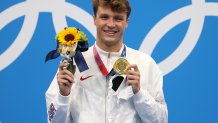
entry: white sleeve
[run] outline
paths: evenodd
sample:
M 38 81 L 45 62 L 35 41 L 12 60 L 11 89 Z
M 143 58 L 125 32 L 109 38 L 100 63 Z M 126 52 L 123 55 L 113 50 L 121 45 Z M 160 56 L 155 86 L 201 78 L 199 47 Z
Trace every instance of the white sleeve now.
M 59 93 L 59 89 L 56 78 L 55 76 L 54 79 L 51 84 L 46 93 L 46 99 L 47 117 L 48 123 L 71 123 L 72 121 L 72 120 L 69 109 L 70 109 L 70 95 L 68 96 L 63 96 Z
M 168 121 L 168 113 L 167 106 L 165 102 L 162 86 L 163 86 L 163 77 L 156 64 L 153 64 L 156 62 L 152 62 L 148 71 L 146 72 L 151 72 L 147 75 L 146 76 L 145 74 L 146 78 L 141 79 L 141 86 L 140 91 L 133 96 L 133 99 L 136 110 L 138 113 L 143 123 L 167 123 Z M 146 85 L 145 82 L 145 81 L 147 81 Z

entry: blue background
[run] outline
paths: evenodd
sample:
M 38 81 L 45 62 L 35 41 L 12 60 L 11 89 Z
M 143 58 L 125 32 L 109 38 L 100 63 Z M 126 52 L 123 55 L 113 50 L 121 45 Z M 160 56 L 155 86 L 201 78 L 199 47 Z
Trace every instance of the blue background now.
M 52 20 L 52 15 L 48 12 L 40 12 L 38 20 L 37 26 L 29 44 L 19 57 L 11 64 L 0 72 L 0 123 L 46 123 L 47 119 L 45 99 L 45 93 L 55 75 L 60 59 L 53 60 L 46 63 L 44 62 L 45 56 L 49 51 L 53 50 L 56 46 L 54 39 L 56 34 Z M 218 123 L 217 113 L 218 109 L 218 70 L 218 54 L 218 15 L 216 16 L 206 16 L 202 32 L 197 44 L 190 54 L 183 63 L 170 73 L 164 76 L 164 90 L 166 101 L 168 105 L 169 119 L 169 123 Z M 157 22 L 170 13 L 185 6 L 192 4 L 190 0 L 169 1 L 157 0 L 148 0 L 144 1 L 140 0 L 136 1 L 131 0 L 132 10 L 130 18 L 129 26 L 124 36 L 125 43 L 135 49 L 139 49 L 140 46 L 144 38 Z M 152 55 L 156 62 L 159 63 L 172 53 L 178 46 L 184 37 L 189 26 L 190 20 L 187 20 L 170 30 L 161 40 L 156 47 Z M 0 30 L 0 56 L 13 43 L 19 32 L 26 16 L 22 16 L 13 21 Z M 67 2 L 78 6 L 93 15 L 91 1 L 87 0 L 68 0 Z M 94 43 L 95 39 L 87 29 L 71 18 L 66 17 L 69 26 L 74 26 L 78 27 L 86 33 L 89 38 L 89 42 L 91 45 Z M 22 0 L 12 0 L 8 1 L 0 1 L 0 12 L 4 11 L 8 8 L 18 3 L 23 2 Z M 218 2 L 218 0 L 207 0 L 207 2 Z M 1 20 L 5 18 L 0 18 Z

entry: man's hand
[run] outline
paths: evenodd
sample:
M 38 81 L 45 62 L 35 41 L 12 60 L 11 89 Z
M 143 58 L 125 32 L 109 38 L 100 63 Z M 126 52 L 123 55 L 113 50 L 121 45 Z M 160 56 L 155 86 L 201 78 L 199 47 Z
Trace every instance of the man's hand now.
M 140 73 L 138 68 L 136 64 L 131 64 L 127 66 L 127 84 L 132 86 L 134 94 L 136 94 L 140 89 Z
M 57 79 L 59 87 L 60 93 L 60 94 L 64 96 L 68 96 L 70 94 L 72 85 L 74 82 L 74 78 L 73 74 L 69 71 L 68 72 L 67 68 L 69 64 L 67 61 L 63 61 L 59 66 L 59 72 L 57 74 Z

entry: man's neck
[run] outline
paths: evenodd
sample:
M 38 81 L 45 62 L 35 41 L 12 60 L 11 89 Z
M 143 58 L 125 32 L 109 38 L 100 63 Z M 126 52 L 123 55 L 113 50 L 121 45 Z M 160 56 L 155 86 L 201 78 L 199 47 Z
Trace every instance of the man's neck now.
M 123 44 L 124 43 L 120 42 L 116 44 L 108 45 L 101 43 L 97 41 L 96 42 L 97 46 L 101 49 L 107 52 L 119 52 L 123 45 Z

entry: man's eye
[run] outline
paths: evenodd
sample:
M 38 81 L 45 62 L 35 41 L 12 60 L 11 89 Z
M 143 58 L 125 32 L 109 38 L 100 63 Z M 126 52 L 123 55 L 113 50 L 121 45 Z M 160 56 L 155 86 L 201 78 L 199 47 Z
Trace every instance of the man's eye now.
M 100 18 L 105 20 L 108 19 L 108 16 L 100 16 Z
M 123 17 L 117 16 L 116 16 L 113 18 L 117 21 L 123 21 L 124 20 Z

